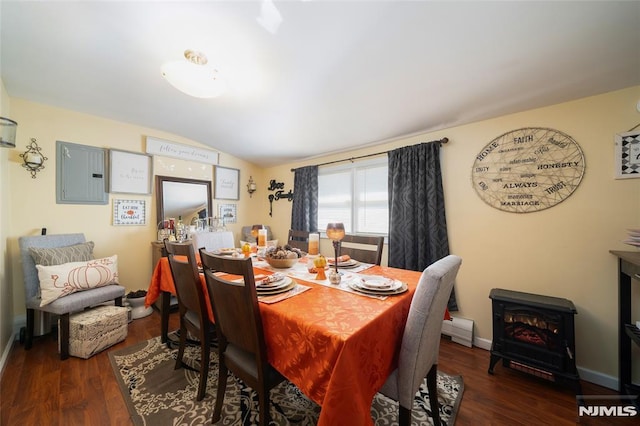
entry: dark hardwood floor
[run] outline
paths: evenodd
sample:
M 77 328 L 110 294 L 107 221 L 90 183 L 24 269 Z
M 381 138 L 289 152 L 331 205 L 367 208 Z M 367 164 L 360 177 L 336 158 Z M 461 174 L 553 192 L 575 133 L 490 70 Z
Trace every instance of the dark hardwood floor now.
M 57 341 L 51 336 L 42 337 L 35 341 L 31 350 L 26 351 L 17 341 L 11 351 L 0 384 L 0 425 L 93 425 L 131 425 L 126 406 L 112 371 L 107 352 L 157 336 L 160 332 L 160 316 L 155 310 L 151 316 L 131 322 L 126 340 L 86 360 L 72 357 L 65 361 L 60 361 L 56 351 Z M 496 366 L 494 375 L 488 375 L 489 352 L 478 348 L 468 348 L 443 339 L 440 352 L 439 369 L 444 372 L 463 377 L 465 389 L 456 425 L 574 425 L 578 419 L 575 395 L 570 390 L 504 367 L 500 363 Z M 582 381 L 583 393 L 587 395 L 613 395 L 614 391 Z M 579 424 L 623 424 L 623 421 L 607 422 L 582 417 Z M 170 329 L 178 328 L 177 315 L 171 315 Z

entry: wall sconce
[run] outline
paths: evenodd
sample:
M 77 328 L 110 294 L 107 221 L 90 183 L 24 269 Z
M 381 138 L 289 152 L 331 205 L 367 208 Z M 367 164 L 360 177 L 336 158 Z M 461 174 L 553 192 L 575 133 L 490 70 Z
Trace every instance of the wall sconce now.
M 35 180 L 37 172 L 44 168 L 44 161 L 49 159 L 41 154 L 41 148 L 38 146 L 35 138 L 31 138 L 31 143 L 27 146 L 27 150 L 22 154 L 18 155 L 23 158 L 24 163 L 22 166 L 26 168 L 31 174 Z
M 0 146 L 4 147 L 15 148 L 15 142 L 16 134 L 17 122 L 7 118 L 0 117 Z
M 256 191 L 257 187 L 256 183 L 253 180 L 251 175 L 247 185 L 247 190 L 250 195 L 250 199 L 251 198 L 253 193 Z

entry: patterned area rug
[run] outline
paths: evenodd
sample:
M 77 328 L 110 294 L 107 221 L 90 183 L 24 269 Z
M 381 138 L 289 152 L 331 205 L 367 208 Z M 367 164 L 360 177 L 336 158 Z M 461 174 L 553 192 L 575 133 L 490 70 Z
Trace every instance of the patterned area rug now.
M 194 370 L 188 368 L 174 369 L 177 350 L 168 348 L 157 338 L 108 353 L 134 425 L 197 425 L 210 424 L 218 379 L 217 352 L 212 347 L 211 362 L 207 384 L 207 394 L 203 400 L 198 402 L 195 398 L 198 382 L 197 366 L 200 351 L 195 347 L 187 347 L 184 359 Z M 271 391 L 272 409 L 272 424 L 281 425 L 315 425 L 320 411 L 320 406 L 310 400 L 294 385 L 286 381 Z M 226 391 L 222 420 L 217 424 L 230 425 L 254 425 L 258 423 L 257 394 L 247 387 L 238 379 L 230 375 Z M 463 382 L 460 376 L 451 376 L 438 372 L 438 391 L 441 419 L 445 425 L 453 425 L 463 393 Z M 372 404 L 371 412 L 374 425 L 390 425 L 397 424 L 398 407 L 396 402 L 377 393 Z M 425 382 L 416 396 L 412 424 L 431 425 L 429 398 Z

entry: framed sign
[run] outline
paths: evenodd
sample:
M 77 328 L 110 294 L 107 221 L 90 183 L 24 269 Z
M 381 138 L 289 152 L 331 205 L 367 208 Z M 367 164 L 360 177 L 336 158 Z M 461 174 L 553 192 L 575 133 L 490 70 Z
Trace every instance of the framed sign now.
M 114 193 L 118 193 L 151 194 L 152 157 L 146 154 L 109 149 L 109 165 L 110 169 L 109 178 L 109 192 Z
M 145 225 L 146 221 L 146 204 L 145 200 L 113 200 L 113 225 Z
M 223 222 L 223 224 L 232 223 L 237 223 L 237 211 L 236 204 L 219 204 L 219 217 Z
M 496 138 L 483 148 L 476 156 L 472 171 L 473 187 L 482 200 L 494 208 L 508 212 L 525 213 L 538 211 L 549 208 L 563 201 L 576 190 L 582 179 L 585 169 L 585 160 L 582 150 L 573 138 L 566 134 L 557 130 L 545 128 L 524 128 L 508 132 Z
M 239 200 L 239 170 L 237 169 L 215 166 L 215 175 L 214 198 L 220 199 Z
M 615 177 L 619 179 L 626 178 L 640 178 L 640 131 L 635 131 L 617 134 L 615 138 Z
M 146 138 L 146 152 L 149 154 L 165 156 L 190 161 L 195 161 L 207 164 L 217 165 L 219 156 L 218 152 L 206 149 L 199 148 L 192 146 L 184 145 L 161 139 L 148 136 Z

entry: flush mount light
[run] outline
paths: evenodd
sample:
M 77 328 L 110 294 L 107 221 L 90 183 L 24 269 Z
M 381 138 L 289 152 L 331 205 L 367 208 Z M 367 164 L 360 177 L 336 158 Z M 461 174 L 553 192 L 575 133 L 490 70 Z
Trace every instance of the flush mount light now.
M 162 75 L 176 88 L 184 93 L 194 97 L 203 98 L 211 98 L 219 96 L 226 90 L 226 83 L 219 75 L 218 70 L 207 64 L 208 60 L 205 54 L 201 52 L 193 50 L 186 50 L 184 53 L 184 60 L 166 63 L 161 68 Z

